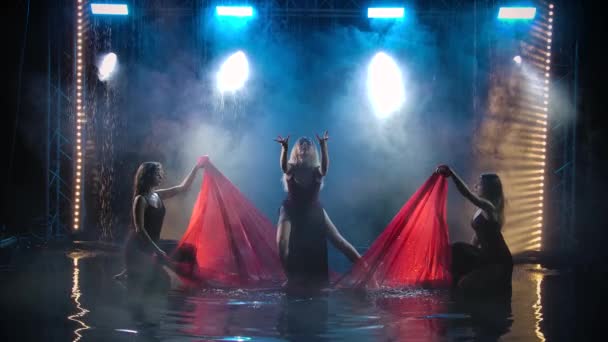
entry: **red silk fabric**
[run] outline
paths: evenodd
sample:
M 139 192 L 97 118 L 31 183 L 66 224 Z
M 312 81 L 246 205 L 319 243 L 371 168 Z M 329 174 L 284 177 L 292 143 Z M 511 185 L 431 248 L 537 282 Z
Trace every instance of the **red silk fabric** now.
M 228 179 L 210 163 L 205 166 L 205 173 L 199 196 L 194 206 L 188 228 L 173 255 L 177 273 L 203 285 L 218 287 L 258 288 L 267 287 L 276 287 L 285 281 L 275 240 L 276 228 Z M 450 267 L 451 258 L 446 217 L 447 182 L 444 177 L 434 173 L 416 192 L 401 209 L 352 270 L 338 280 L 336 287 L 376 288 L 422 286 L 442 287 L 451 285 Z
M 282 269 L 275 240 L 275 226 L 220 172 L 209 162 L 205 167 L 204 177 L 198 198 L 194 206 L 188 228 L 178 245 L 173 257 L 176 262 L 176 271 L 182 276 L 186 276 L 208 286 L 249 288 L 254 287 L 274 287 L 281 284 L 285 278 Z
M 446 219 L 447 183 L 444 176 L 434 174 L 423 184 L 401 209 L 365 254 L 360 261 L 355 264 L 351 271 L 338 281 L 337 287 L 390 288 L 416 286 L 423 286 L 440 287 L 449 286 L 451 282 L 450 268 L 451 262 L 451 250 L 449 245 L 448 230 Z

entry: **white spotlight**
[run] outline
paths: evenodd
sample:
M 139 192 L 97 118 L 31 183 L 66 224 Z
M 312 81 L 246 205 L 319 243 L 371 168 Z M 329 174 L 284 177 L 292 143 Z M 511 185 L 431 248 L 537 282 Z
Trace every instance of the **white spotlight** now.
M 514 57 L 513 60 L 516 64 L 521 64 L 522 62 L 522 57 L 518 55 Z
M 405 100 L 405 91 L 401 71 L 393 58 L 383 52 L 378 52 L 372 59 L 368 67 L 367 85 L 368 95 L 376 114 L 380 118 L 384 118 L 397 111 L 401 108 Z
M 99 77 L 100 81 L 105 81 L 109 80 L 116 68 L 117 62 L 117 55 L 114 53 L 108 53 L 103 57 L 99 67 Z
M 225 62 L 221 66 L 217 74 L 217 86 L 220 92 L 233 91 L 241 89 L 249 78 L 249 64 L 246 56 L 243 51 L 238 51 L 227 58 Z

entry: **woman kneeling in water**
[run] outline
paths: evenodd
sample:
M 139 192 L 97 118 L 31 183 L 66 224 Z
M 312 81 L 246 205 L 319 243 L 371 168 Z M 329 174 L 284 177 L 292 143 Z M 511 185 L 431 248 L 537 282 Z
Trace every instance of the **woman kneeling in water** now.
M 451 177 L 460 193 L 478 208 L 471 221 L 471 226 L 475 232 L 474 245 L 460 242 L 452 244 L 452 269 L 453 283 L 456 288 L 471 293 L 484 293 L 511 294 L 511 279 L 513 267 L 512 255 L 501 232 L 504 221 L 504 197 L 501 180 L 496 174 L 482 174 L 479 181 L 478 194 L 473 193 L 456 173 L 449 166 L 440 166 L 436 172 L 447 177 Z
M 164 177 L 164 172 L 161 164 L 157 162 L 146 162 L 141 164 L 136 172 L 132 210 L 134 229 L 129 235 L 125 249 L 125 258 L 126 270 L 114 277 L 119 278 L 128 278 L 129 284 L 146 289 L 168 283 L 169 278 L 158 262 L 168 262 L 167 254 L 158 246 L 165 213 L 165 208 L 163 200 L 173 197 L 189 189 L 198 170 L 203 168 L 208 162 L 209 158 L 205 156 L 200 158 L 189 174 L 180 185 L 165 189 L 155 189 L 161 184 Z

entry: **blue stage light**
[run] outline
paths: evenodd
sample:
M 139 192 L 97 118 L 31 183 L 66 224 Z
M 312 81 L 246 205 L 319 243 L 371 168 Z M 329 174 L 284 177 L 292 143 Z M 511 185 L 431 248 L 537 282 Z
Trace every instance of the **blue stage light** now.
M 246 56 L 243 51 L 238 51 L 226 59 L 226 60 L 221 66 L 217 74 L 217 85 L 218 89 L 221 93 L 230 92 L 234 92 L 242 88 L 245 84 L 249 77 L 249 64 Z
M 405 11 L 403 7 L 377 7 L 373 8 L 368 8 L 368 18 L 403 18 Z
M 216 14 L 219 16 L 242 17 L 249 17 L 253 16 L 253 8 L 250 6 L 216 6 Z
M 378 118 L 385 118 L 400 110 L 405 101 L 405 89 L 401 71 L 395 60 L 390 56 L 383 52 L 378 52 L 372 59 L 368 67 L 368 72 L 367 85 L 368 95 L 375 113 Z
M 92 3 L 91 6 L 92 13 L 95 15 L 128 15 L 129 12 L 127 4 L 118 4 L 96 3 Z
M 536 12 L 536 7 L 500 7 L 498 15 L 498 19 L 507 20 L 530 20 L 535 18 Z

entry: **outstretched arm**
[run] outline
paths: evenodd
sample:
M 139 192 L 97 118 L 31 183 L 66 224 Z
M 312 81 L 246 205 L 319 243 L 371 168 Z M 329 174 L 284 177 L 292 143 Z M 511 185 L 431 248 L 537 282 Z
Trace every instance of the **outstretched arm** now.
M 329 138 L 328 133 L 326 130 L 323 136 L 324 137 L 321 137 L 317 135 L 317 138 L 319 142 L 321 150 L 321 166 L 320 170 L 321 176 L 325 176 L 327 174 L 329 163 L 328 149 L 327 145 L 327 141 Z
M 351 262 L 355 262 L 361 258 L 360 254 L 356 250 L 339 232 L 337 228 L 333 223 L 327 214 L 324 209 L 324 211 L 326 230 L 329 238 L 333 245 L 345 255 Z
M 209 158 L 205 156 L 200 158 L 199 162 L 194 166 L 190 172 L 182 182 L 178 185 L 170 188 L 164 189 L 160 189 L 156 191 L 160 198 L 164 200 L 175 196 L 181 193 L 189 190 L 192 184 L 198 170 L 203 168 L 208 162 Z
M 450 167 L 442 165 L 435 171 L 447 177 L 452 177 L 454 183 L 461 194 L 476 206 L 481 209 L 487 214 L 492 217 L 494 217 L 496 213 L 496 210 L 493 204 L 487 200 L 480 197 L 471 191 L 465 183 Z
M 136 233 L 138 238 L 145 242 L 149 249 L 153 251 L 162 256 L 166 256 L 166 254 L 152 239 L 145 228 L 144 214 L 147 206 L 148 205 L 145 199 L 139 194 L 134 200 L 133 209 L 133 213 L 135 228 Z
M 279 135 L 275 141 L 281 144 L 282 148 L 280 158 L 280 166 L 282 171 L 287 174 L 289 170 L 288 169 L 288 147 L 289 135 L 285 138 L 283 138 Z

